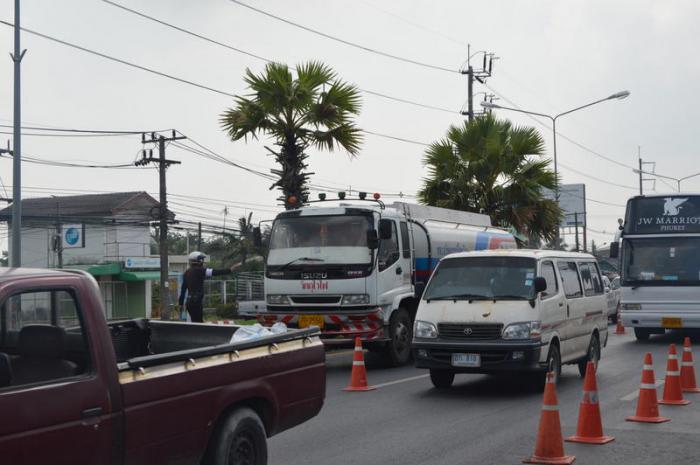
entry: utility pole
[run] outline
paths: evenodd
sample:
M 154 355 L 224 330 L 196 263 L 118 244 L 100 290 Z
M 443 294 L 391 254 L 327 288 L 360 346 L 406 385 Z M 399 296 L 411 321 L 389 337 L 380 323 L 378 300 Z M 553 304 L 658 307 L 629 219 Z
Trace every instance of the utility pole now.
M 166 143 L 172 141 L 186 139 L 186 136 L 177 136 L 175 130 L 172 130 L 172 134 L 167 138 L 160 134 L 150 133 L 150 139 L 146 140 L 146 135 L 142 134 L 142 144 L 157 143 L 158 147 L 158 158 L 154 158 L 151 150 L 149 150 L 149 156 L 146 158 L 146 150 L 142 150 L 142 159 L 134 163 L 138 166 L 145 165 L 151 163 L 157 164 L 159 173 L 159 244 L 160 266 L 160 281 L 159 285 L 161 305 L 161 319 L 166 320 L 170 320 L 170 302 L 168 274 L 168 243 L 167 245 L 168 223 L 167 192 L 166 183 L 166 171 L 169 166 L 175 164 L 180 164 L 180 162 L 166 159 L 165 153 Z
M 201 251 L 202 247 L 202 226 L 201 222 L 198 222 L 198 251 L 202 252 Z
M 578 213 L 576 212 L 574 213 L 575 233 L 575 240 L 576 252 L 580 252 L 579 237 L 579 230 Z
M 654 181 L 655 183 L 655 178 L 643 178 L 644 172 L 644 165 L 652 165 L 651 174 L 655 173 L 655 162 L 644 162 L 641 156 L 641 148 L 642 147 L 638 146 L 639 175 L 639 194 L 643 196 L 643 181 Z
M 463 107 L 460 113 L 468 117 L 468 121 L 472 121 L 476 115 L 474 111 L 474 95 L 473 86 L 475 80 L 484 85 L 486 78 L 491 77 L 493 65 L 493 61 L 499 58 L 494 56 L 496 54 L 485 51 L 478 51 L 471 54 L 471 46 L 468 44 L 468 55 L 466 64 L 460 69 L 460 73 L 467 76 L 467 100 L 466 111 Z M 471 58 L 478 54 L 483 54 L 483 62 L 481 69 L 474 69 L 471 63 Z M 489 97 L 487 96 L 485 100 Z
M 13 130 L 13 192 L 12 215 L 12 251 L 9 264 L 13 267 L 21 267 L 21 226 L 22 220 L 21 197 L 21 66 L 21 62 L 27 50 L 20 51 L 20 0 L 15 0 L 14 37 L 14 53 L 10 55 L 14 63 L 14 107 Z

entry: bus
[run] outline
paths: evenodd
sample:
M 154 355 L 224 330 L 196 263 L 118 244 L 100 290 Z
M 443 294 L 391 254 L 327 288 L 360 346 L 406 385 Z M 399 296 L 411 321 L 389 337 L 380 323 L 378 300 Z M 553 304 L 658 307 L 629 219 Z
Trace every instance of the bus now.
M 645 340 L 652 334 L 663 334 L 667 329 L 688 328 L 700 328 L 700 194 L 678 194 L 635 196 L 628 200 L 624 222 L 620 220 L 620 231 L 618 239 L 611 247 L 611 257 L 620 259 L 620 270 L 622 290 L 620 305 L 620 315 L 624 326 L 634 328 L 636 339 Z

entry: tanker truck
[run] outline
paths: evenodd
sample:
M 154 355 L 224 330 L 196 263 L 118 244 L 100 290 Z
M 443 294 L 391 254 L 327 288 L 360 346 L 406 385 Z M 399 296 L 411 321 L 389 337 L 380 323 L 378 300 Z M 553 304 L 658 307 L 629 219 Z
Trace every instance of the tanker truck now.
M 441 258 L 451 253 L 474 250 L 516 248 L 515 238 L 507 231 L 493 227 L 487 215 L 398 202 L 386 206 L 377 194 L 368 200 L 365 194 L 351 201 L 325 200 L 311 202 L 278 214 L 272 225 L 269 249 L 265 270 L 265 290 L 266 308 L 257 315 L 258 321 L 267 327 L 281 321 L 292 328 L 320 327 L 323 342 L 327 345 L 351 344 L 355 337 L 360 337 L 371 352 L 379 352 L 389 365 L 396 366 L 409 362 L 413 322 L 419 300 L 431 273 Z

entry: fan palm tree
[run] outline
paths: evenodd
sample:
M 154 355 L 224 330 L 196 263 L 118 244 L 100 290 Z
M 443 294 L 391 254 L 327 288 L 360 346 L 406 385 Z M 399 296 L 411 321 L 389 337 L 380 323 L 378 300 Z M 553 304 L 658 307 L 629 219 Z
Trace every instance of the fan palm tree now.
M 332 151 L 342 148 L 351 156 L 357 156 L 362 140 L 361 130 L 354 124 L 353 117 L 360 113 L 360 94 L 355 86 L 341 81 L 330 67 L 318 62 L 309 62 L 295 67 L 296 78 L 292 76 L 292 71 L 285 64 L 269 63 L 260 75 L 254 74 L 249 68 L 246 72 L 245 81 L 251 91 L 249 95 L 235 97 L 236 106 L 225 111 L 221 118 L 222 127 L 233 141 L 267 135 L 274 141 L 276 149 L 266 148 L 274 156 L 281 169 L 271 171 L 279 178 L 269 189 L 280 188 L 286 208 L 294 207 L 289 198 L 304 199 L 308 194 L 307 182 L 310 174 L 306 170 L 307 151 L 310 147 Z
M 493 224 L 505 227 L 512 227 L 528 236 L 550 240 L 555 238 L 562 212 L 555 201 L 545 198 L 545 189 L 555 189 L 556 176 L 549 168 L 549 160 L 542 158 L 544 151 L 544 140 L 534 128 L 524 127 L 514 127 L 508 120 L 499 120 L 489 114 L 463 125 L 450 127 L 445 138 L 431 144 L 426 151 L 424 162 L 428 169 L 428 175 L 419 194 L 419 201 L 429 205 L 488 214 Z

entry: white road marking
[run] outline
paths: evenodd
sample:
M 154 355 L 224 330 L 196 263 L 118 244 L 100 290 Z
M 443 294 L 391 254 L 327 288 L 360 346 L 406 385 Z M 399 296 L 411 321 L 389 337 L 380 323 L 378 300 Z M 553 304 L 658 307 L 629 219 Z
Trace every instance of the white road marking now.
M 349 349 L 347 350 L 335 351 L 326 353 L 326 358 L 332 358 L 345 355 L 349 355 L 354 353 L 354 349 Z
M 620 399 L 622 401 L 631 401 L 636 399 L 639 395 L 639 390 L 635 390 L 634 392 L 629 394 L 625 396 Z M 657 388 L 663 385 L 664 384 L 664 380 L 659 380 L 657 381 L 656 382 L 656 386 Z
M 392 381 L 374 385 L 372 387 L 379 388 L 393 385 L 412 381 L 420 379 L 428 378 L 430 374 L 425 374 L 421 375 L 405 378 Z

